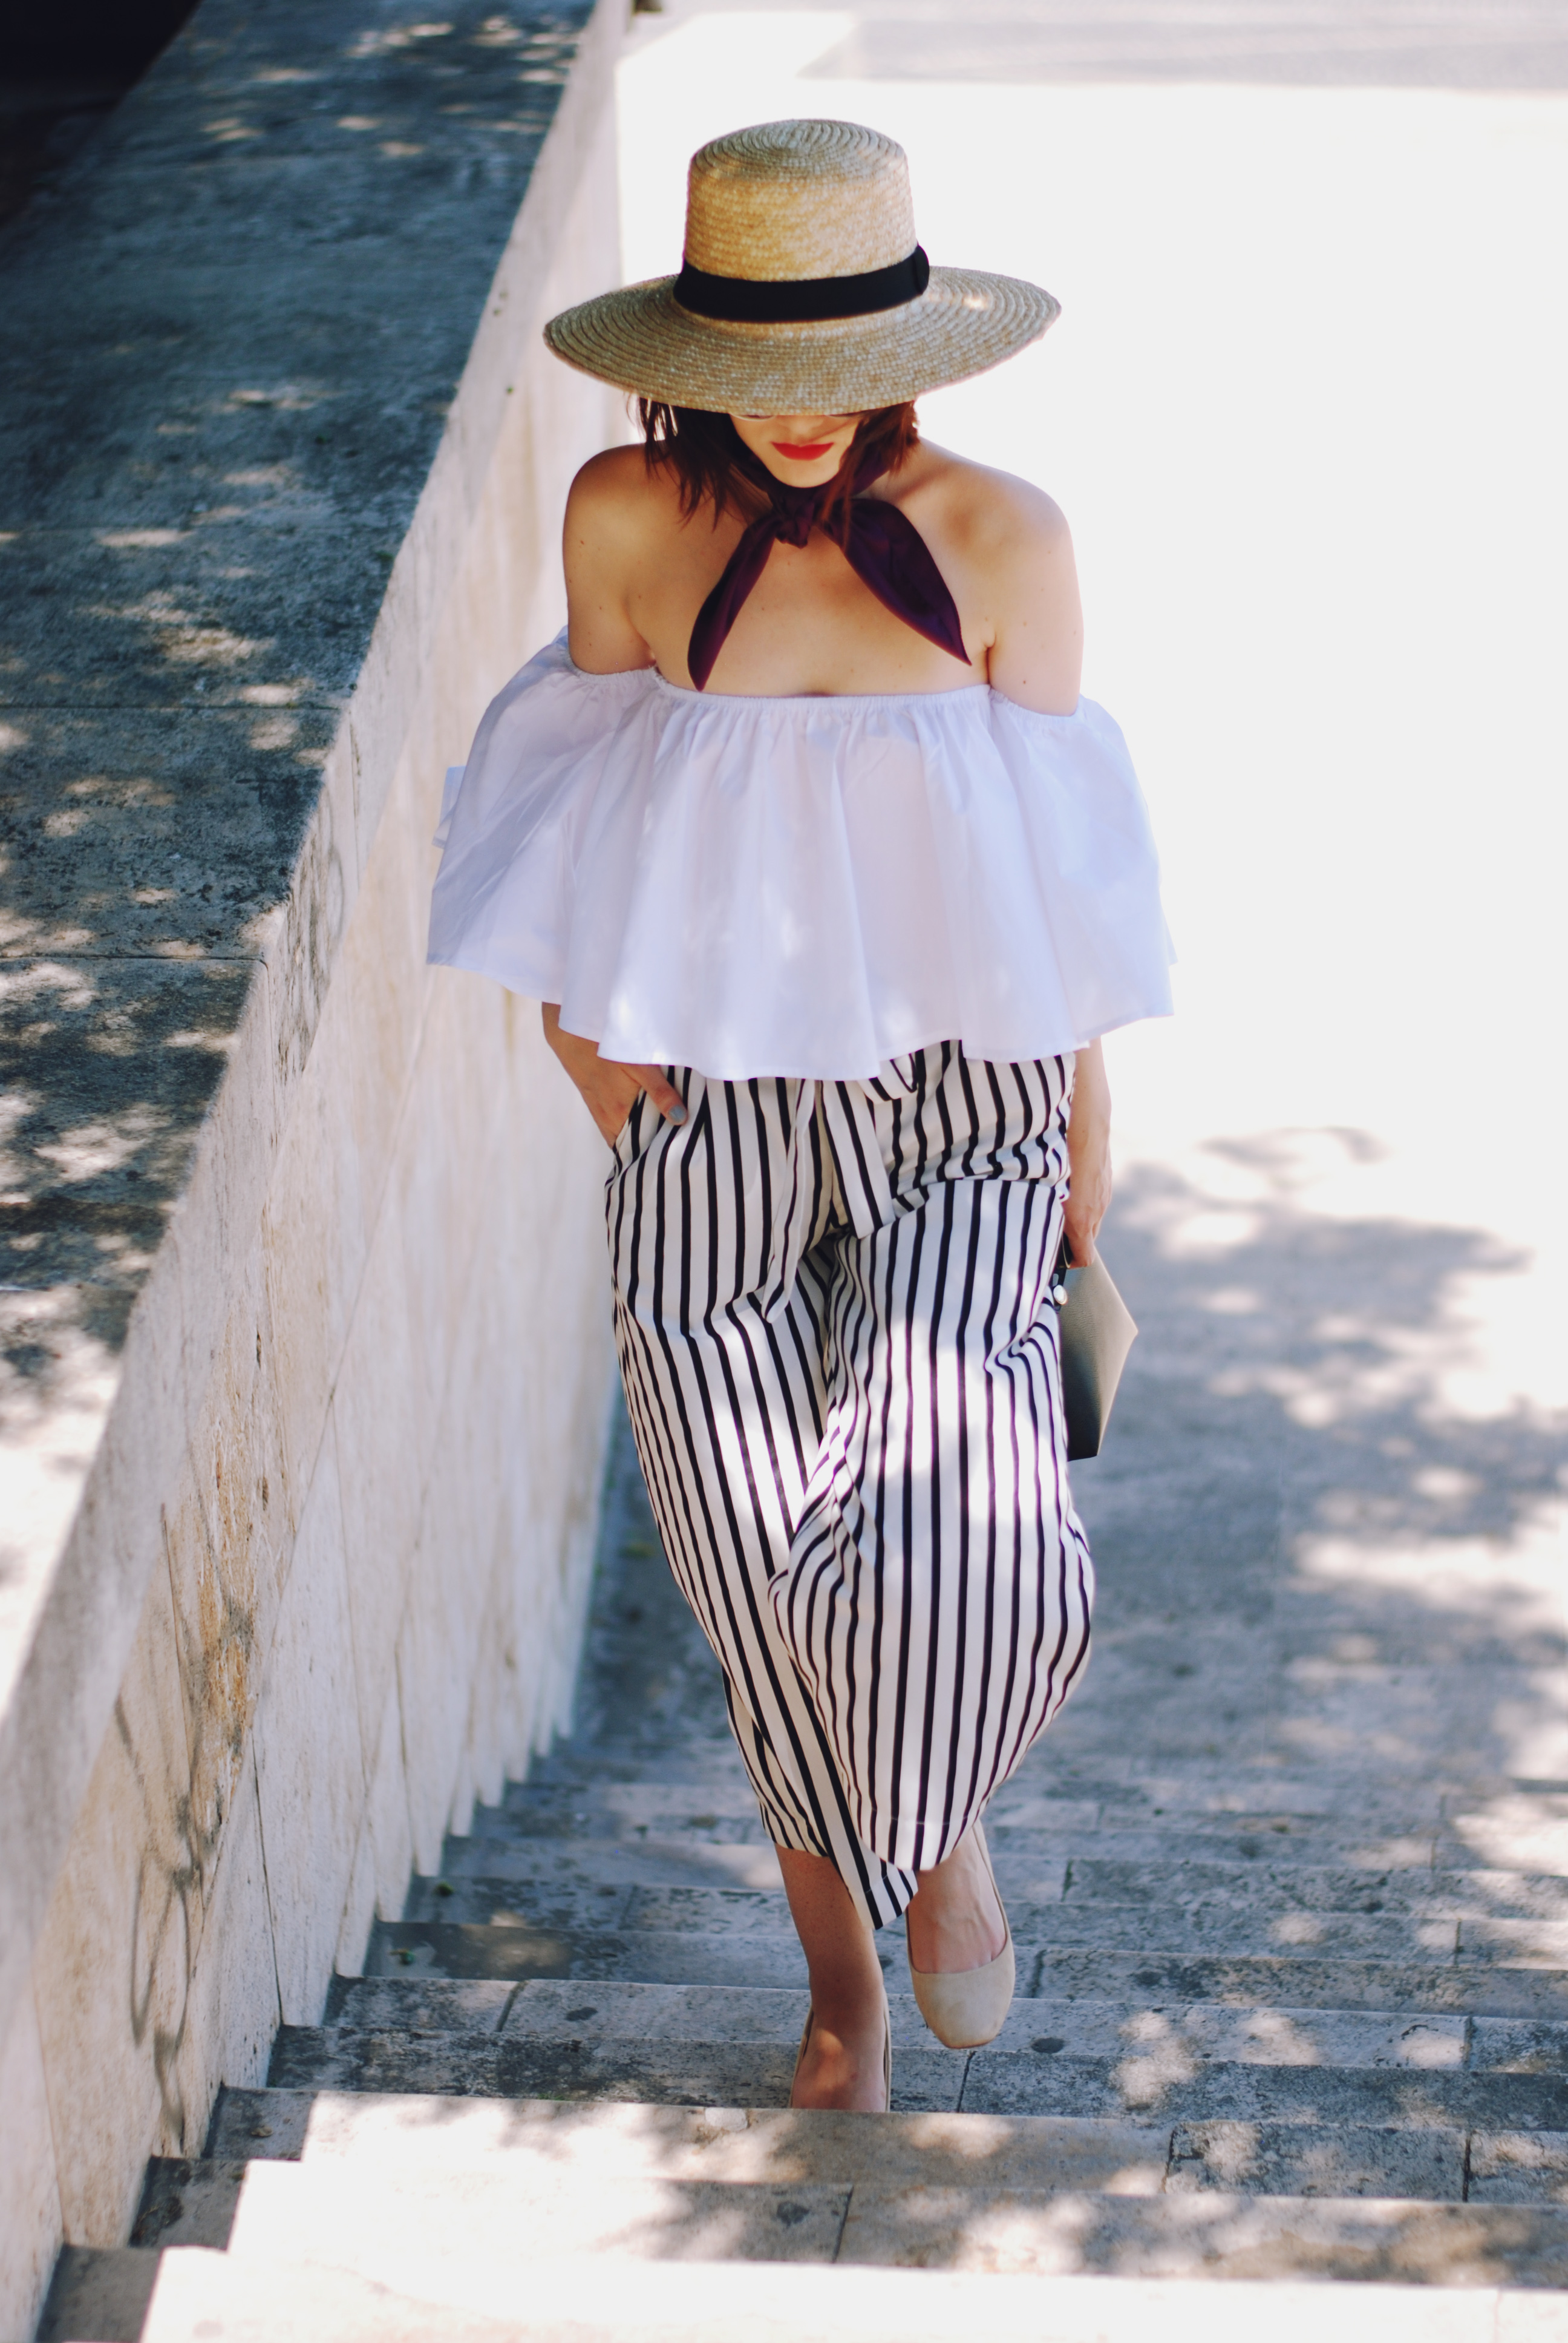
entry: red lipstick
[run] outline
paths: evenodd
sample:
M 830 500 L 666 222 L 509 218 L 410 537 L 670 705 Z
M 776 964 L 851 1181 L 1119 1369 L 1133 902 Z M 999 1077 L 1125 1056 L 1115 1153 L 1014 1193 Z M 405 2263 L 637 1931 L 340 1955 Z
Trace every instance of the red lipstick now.
M 817 461 L 832 450 L 833 442 L 797 444 L 778 442 L 771 443 L 776 452 L 785 458 L 804 462 Z

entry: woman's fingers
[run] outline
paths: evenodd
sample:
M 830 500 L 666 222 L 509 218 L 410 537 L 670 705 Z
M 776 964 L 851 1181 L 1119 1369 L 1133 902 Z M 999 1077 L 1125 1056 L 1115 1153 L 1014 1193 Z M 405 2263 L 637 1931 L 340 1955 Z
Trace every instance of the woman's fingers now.
M 683 1124 L 687 1118 L 687 1110 L 679 1092 L 658 1066 L 645 1065 L 625 1069 L 640 1086 L 660 1114 L 673 1123 Z
M 595 1058 L 577 1080 L 602 1135 L 613 1149 L 640 1091 L 646 1092 L 658 1111 L 678 1125 L 687 1120 L 687 1111 L 679 1093 L 657 1066 L 633 1066 Z
M 646 1092 L 659 1113 L 677 1125 L 685 1122 L 688 1111 L 678 1091 L 658 1065 L 631 1065 L 601 1058 L 593 1041 L 570 1033 L 560 1026 L 558 1005 L 543 1004 L 543 1023 L 548 1042 L 579 1091 L 604 1139 L 613 1148 L 640 1091 Z

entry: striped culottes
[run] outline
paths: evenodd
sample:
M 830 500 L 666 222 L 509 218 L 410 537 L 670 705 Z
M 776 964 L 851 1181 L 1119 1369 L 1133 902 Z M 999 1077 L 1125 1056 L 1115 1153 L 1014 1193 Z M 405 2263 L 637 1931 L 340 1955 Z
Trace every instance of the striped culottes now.
M 1093 1566 L 1068 1491 L 1056 1315 L 1048 1290 L 1061 1226 L 1070 1061 L 990 1064 L 950 1043 L 887 1063 L 865 1083 L 771 1079 L 729 1083 L 672 1068 L 689 1118 L 674 1126 L 640 1096 L 621 1135 L 607 1193 L 618 1346 L 634 1433 L 668 1559 L 722 1665 L 731 1721 L 768 1828 L 779 1845 L 831 1856 L 872 1926 L 898 1916 L 923 1871 L 952 1849 L 1061 1704 L 1088 1657 Z

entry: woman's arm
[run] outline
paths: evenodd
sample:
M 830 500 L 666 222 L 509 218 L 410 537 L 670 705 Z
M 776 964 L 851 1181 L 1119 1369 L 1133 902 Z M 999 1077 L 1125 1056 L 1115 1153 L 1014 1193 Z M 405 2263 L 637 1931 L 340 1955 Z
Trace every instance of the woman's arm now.
M 1083 624 L 1071 538 L 1064 515 L 1049 497 L 1022 482 L 1008 481 L 988 566 L 992 578 L 993 636 L 989 662 L 989 680 L 1008 699 L 1038 713 L 1070 716 L 1078 706 L 1083 643 Z
M 1112 1183 L 1110 1148 L 1111 1097 L 1101 1041 L 1077 1052 L 1068 1132 L 1070 1185 L 1065 1218 L 1070 1258 L 1075 1264 L 1085 1267 L 1096 1258 L 1095 1241 L 1111 1203 Z
M 563 557 L 568 611 L 568 646 L 574 663 L 587 673 L 606 674 L 642 669 L 653 663 L 653 653 L 629 617 L 628 596 L 641 539 L 648 526 L 650 498 L 645 458 L 640 448 L 624 447 L 605 451 L 580 468 L 569 493 L 563 531 Z
M 582 467 L 570 490 L 563 534 L 563 556 L 568 606 L 568 646 L 574 663 L 587 673 L 608 674 L 640 669 L 652 664 L 653 653 L 629 618 L 627 604 L 647 495 L 647 468 L 640 449 L 622 448 L 607 451 Z M 558 1004 L 546 1003 L 541 1013 L 546 1040 L 573 1081 L 606 1141 L 612 1146 L 641 1091 L 670 1121 L 684 1122 L 687 1113 L 679 1095 L 659 1068 L 603 1060 L 594 1041 L 562 1029 Z
M 632 1065 L 601 1059 L 594 1041 L 562 1030 L 558 1004 L 543 1004 L 542 1016 L 546 1040 L 581 1095 L 603 1137 L 612 1148 L 639 1091 L 646 1091 L 658 1111 L 672 1122 L 683 1123 L 687 1111 L 680 1096 L 658 1066 Z
M 1065 518 L 1050 498 L 1028 484 L 998 473 L 988 473 L 980 495 L 971 495 L 969 509 L 975 518 L 971 549 L 983 576 L 985 599 L 992 612 L 988 680 L 1009 699 L 1037 713 L 1070 716 L 1078 706 L 1083 641 L 1082 616 L 1070 536 Z M 1101 1043 L 1077 1051 L 1068 1133 L 1070 1193 L 1065 1218 L 1070 1258 L 1081 1266 L 1096 1258 L 1095 1241 L 1111 1201 L 1111 1098 Z

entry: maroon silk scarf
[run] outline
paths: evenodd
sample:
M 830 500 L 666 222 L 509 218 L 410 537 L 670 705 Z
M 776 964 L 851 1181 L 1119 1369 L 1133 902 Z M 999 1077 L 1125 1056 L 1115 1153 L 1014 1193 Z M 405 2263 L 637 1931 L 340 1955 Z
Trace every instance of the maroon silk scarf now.
M 865 458 L 855 478 L 842 548 L 857 575 L 896 617 L 964 664 L 970 664 L 956 606 L 927 545 L 905 515 L 890 501 L 867 498 L 864 493 L 886 468 L 876 457 Z M 750 458 L 738 459 L 738 468 L 769 497 L 769 507 L 747 528 L 717 584 L 702 606 L 689 639 L 689 669 L 696 689 L 703 690 L 724 642 L 765 567 L 775 541 L 803 548 L 820 518 L 834 481 L 815 488 L 797 488 L 779 480 Z

